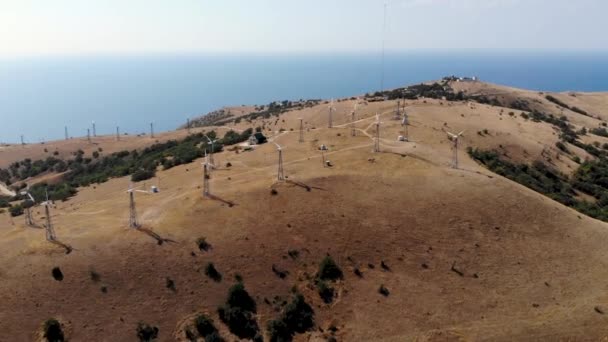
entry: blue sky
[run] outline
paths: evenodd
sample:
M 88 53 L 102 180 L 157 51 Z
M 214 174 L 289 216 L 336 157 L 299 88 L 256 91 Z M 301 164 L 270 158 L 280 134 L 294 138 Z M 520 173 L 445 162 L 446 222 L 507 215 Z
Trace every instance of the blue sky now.
M 381 44 L 384 1 L 380 0 L 169 0 L 0 0 L 0 57 L 48 55 L 181 53 L 287 53 L 354 52 L 379 51 Z M 608 50 L 608 21 L 604 19 L 608 10 L 607 0 L 387 0 L 388 11 L 387 20 L 386 47 L 390 50 L 423 49 L 529 49 Z

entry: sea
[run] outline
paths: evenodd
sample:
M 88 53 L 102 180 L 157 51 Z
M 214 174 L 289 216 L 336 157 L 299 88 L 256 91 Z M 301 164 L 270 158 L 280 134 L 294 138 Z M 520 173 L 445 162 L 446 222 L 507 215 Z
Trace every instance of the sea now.
M 535 90 L 556 91 L 608 91 L 608 52 L 512 51 L 403 51 L 385 53 L 384 60 L 379 53 L 240 55 L 210 55 L 204 54 L 4 58 L 0 56 L 0 142 L 15 143 L 23 136 L 26 143 L 36 143 L 63 138 L 66 125 L 70 137 L 84 136 L 94 121 L 97 134 L 113 134 L 116 126 L 131 134 L 147 132 L 152 121 L 156 132 L 175 129 L 187 120 L 228 105 L 265 104 L 273 101 L 344 97 L 419 83 L 450 75 L 479 77 L 483 81 Z

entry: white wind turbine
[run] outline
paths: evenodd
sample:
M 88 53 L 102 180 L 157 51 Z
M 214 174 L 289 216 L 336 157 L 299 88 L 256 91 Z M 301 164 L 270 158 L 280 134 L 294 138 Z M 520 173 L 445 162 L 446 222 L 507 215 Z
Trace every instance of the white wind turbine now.
M 46 194 L 46 201 L 41 203 L 45 208 L 46 222 L 46 228 L 45 226 L 46 234 L 46 239 L 49 241 L 55 241 L 56 237 L 54 229 L 52 225 L 51 219 L 50 212 L 51 201 L 49 200 L 48 191 L 47 189 Z
M 32 207 L 36 202 L 32 195 L 26 190 L 27 191 L 22 191 L 20 194 L 23 196 L 28 196 L 32 203 L 32 206 L 28 207 L 25 211 L 25 219 L 26 225 L 31 227 L 35 227 L 35 224 L 32 217 L 31 210 Z
M 209 155 L 209 164 L 211 168 L 215 168 L 215 163 L 213 158 L 214 148 L 214 144 L 220 139 L 217 139 L 213 140 L 206 135 L 205 137 L 206 137 L 208 141 L 211 145 L 211 149 Z
M 375 124 L 376 126 L 376 130 L 374 140 L 374 152 L 380 152 L 380 127 L 381 123 L 379 114 L 376 114 L 376 120 Z
M 210 185 L 209 181 L 210 177 L 211 169 L 214 165 L 210 163 L 209 158 L 205 150 L 205 160 L 202 164 L 203 168 L 203 193 L 204 197 L 209 197 L 210 195 Z
M 336 110 L 334 106 L 334 99 L 332 99 L 329 106 L 329 110 L 328 125 L 329 128 L 333 128 L 333 114 L 335 111 Z
M 129 195 L 129 199 L 130 201 L 129 206 L 130 210 L 129 223 L 129 227 L 135 229 L 139 228 L 141 226 L 139 222 L 138 222 L 135 202 L 134 193 L 136 192 L 150 194 L 150 192 L 142 190 L 137 190 L 133 188 L 133 183 L 130 183 L 129 188 L 127 191 Z
M 278 156 L 278 166 L 277 179 L 280 181 L 284 181 L 285 179 L 283 165 L 283 159 L 282 148 L 280 145 L 273 141 L 273 143 L 277 146 Z
M 354 105 L 353 111 L 351 113 L 351 136 L 356 136 L 356 130 L 355 126 L 356 116 L 356 112 L 358 108 L 358 100 Z
M 465 131 L 461 131 L 460 133 L 456 134 L 446 131 L 448 138 L 452 143 L 453 154 L 452 167 L 452 168 L 457 169 L 458 167 L 458 153 L 459 141 Z

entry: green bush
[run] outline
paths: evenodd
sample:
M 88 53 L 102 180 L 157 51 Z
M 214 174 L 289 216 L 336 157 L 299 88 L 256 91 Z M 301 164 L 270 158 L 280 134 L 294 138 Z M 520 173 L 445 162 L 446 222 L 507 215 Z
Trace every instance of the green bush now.
M 331 257 L 332 256 L 327 256 L 321 261 L 318 272 L 317 277 L 322 280 L 333 280 L 342 279 L 343 275 L 342 271 L 339 267 Z
M 155 176 L 155 172 L 152 170 L 145 170 L 141 169 L 134 172 L 131 177 L 131 181 L 136 182 L 147 180 L 152 178 Z
M 259 328 L 255 318 L 256 308 L 256 304 L 253 298 L 248 293 L 242 283 L 237 283 L 230 288 L 226 302 L 224 306 L 218 308 L 218 314 L 223 323 L 226 324 L 231 332 L 240 338 L 253 339 L 259 334 Z
M 195 321 L 195 325 L 196 329 L 200 335 L 200 336 L 205 337 L 213 333 L 217 332 L 217 328 L 213 325 L 213 320 L 208 317 L 205 315 L 201 314 L 196 317 Z
M 136 330 L 139 341 L 144 342 L 154 341 L 158 336 L 159 330 L 157 327 L 149 325 L 145 323 L 141 322 L 139 322 L 137 327 Z
M 12 217 L 16 217 L 24 214 L 24 210 L 21 204 L 15 204 L 17 205 L 12 205 L 9 209 L 10 214 Z
M 205 275 L 206 275 L 210 278 L 216 282 L 221 282 L 222 278 L 222 276 L 220 272 L 215 268 L 214 264 L 210 262 L 210 263 L 207 264 L 205 268 Z
M 305 298 L 300 294 L 296 294 L 292 300 L 284 309 L 280 317 L 276 320 L 272 320 L 268 322 L 267 329 L 269 333 L 271 342 L 288 341 L 292 341 L 293 337 L 296 333 L 303 333 L 311 330 L 314 326 L 314 311 L 310 305 L 306 303 Z
M 60 322 L 55 319 L 49 319 L 44 323 L 43 330 L 43 337 L 49 342 L 61 342 L 65 341 L 64 333 L 61 326 Z
M 333 302 L 334 297 L 335 293 L 334 289 L 328 285 L 325 281 L 321 280 L 317 280 L 317 290 L 320 297 L 326 304 Z

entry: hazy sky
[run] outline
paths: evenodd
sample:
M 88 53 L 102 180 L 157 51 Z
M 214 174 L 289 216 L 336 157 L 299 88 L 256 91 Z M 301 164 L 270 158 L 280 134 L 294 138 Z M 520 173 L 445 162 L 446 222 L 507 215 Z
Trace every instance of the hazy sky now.
M 265 53 L 288 52 L 325 52 L 378 51 L 381 45 L 384 1 L 379 0 L 96 0 L 0 0 L 0 57 L 11 57 L 28 55 L 177 53 L 192 52 L 248 52 Z M 608 50 L 608 20 L 604 19 L 608 11 L 608 0 L 388 0 L 386 47 L 391 50 L 414 49 L 539 49 Z

